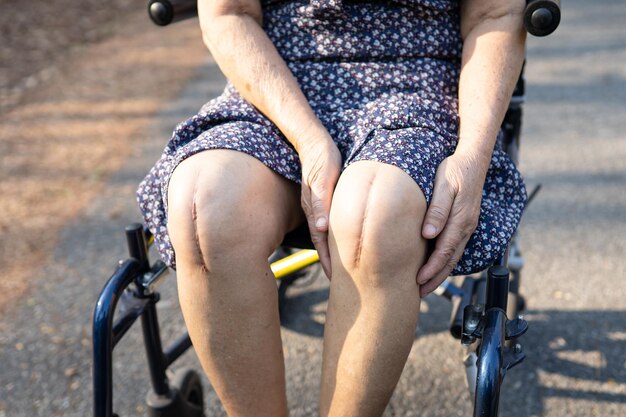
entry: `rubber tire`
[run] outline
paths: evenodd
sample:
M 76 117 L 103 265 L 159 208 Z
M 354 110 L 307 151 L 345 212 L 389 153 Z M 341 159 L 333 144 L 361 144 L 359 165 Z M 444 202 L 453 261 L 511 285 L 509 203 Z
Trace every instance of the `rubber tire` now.
M 195 417 L 204 416 L 204 402 L 203 393 L 204 393 L 200 376 L 193 368 L 180 368 L 174 372 L 174 374 L 170 382 L 172 388 L 178 390 L 183 400 L 188 406 L 191 412 L 185 416 L 180 417 Z

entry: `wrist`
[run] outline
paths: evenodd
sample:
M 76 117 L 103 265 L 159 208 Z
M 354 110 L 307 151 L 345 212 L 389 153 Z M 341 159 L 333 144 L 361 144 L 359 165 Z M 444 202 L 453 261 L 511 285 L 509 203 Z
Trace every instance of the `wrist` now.
M 294 139 L 291 141 L 295 148 L 297 153 L 301 155 L 307 153 L 309 149 L 319 149 L 335 145 L 329 134 L 322 124 L 319 121 L 299 130 L 301 133 L 294 135 Z
M 458 149 L 452 156 L 456 160 L 459 167 L 464 173 L 465 178 L 469 180 L 471 184 L 475 184 L 477 188 L 482 189 L 490 164 L 491 159 L 480 153 L 473 150 Z
M 468 164 L 483 171 L 486 174 L 491 162 L 493 150 L 492 148 L 486 149 L 482 149 L 478 146 L 463 146 L 460 142 L 455 150 L 454 155 L 461 158 L 467 160 Z

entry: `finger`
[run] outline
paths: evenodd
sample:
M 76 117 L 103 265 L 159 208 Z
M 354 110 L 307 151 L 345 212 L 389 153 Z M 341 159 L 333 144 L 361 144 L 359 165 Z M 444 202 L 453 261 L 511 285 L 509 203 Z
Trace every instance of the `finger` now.
M 312 213 L 314 220 L 314 225 L 317 230 L 321 232 L 328 232 L 328 220 L 330 211 L 332 195 L 332 191 L 334 188 L 330 181 L 326 181 L 326 183 L 311 184 L 311 193 L 310 197 Z
M 454 255 L 446 265 L 443 270 L 438 273 L 435 277 L 425 283 L 424 285 L 420 286 L 420 297 L 423 297 L 435 290 L 450 274 L 458 262 L 461 258 L 463 254 L 467 240 L 460 245 Z
M 420 269 L 417 276 L 417 283 L 422 286 L 438 275 L 451 261 L 453 257 L 457 252 L 459 246 L 469 238 L 466 234 L 459 223 L 451 220 L 446 226 L 444 230 L 439 236 L 436 243 L 435 249 L 426 262 Z
M 311 203 L 311 192 L 310 188 L 303 184 L 301 198 L 301 204 L 306 217 L 311 239 L 318 253 L 322 267 L 326 276 L 330 279 L 332 273 L 330 259 L 330 254 L 328 244 L 328 233 L 319 231 L 315 224 L 316 222 Z
M 316 232 L 311 233 L 312 240 L 317 251 L 319 256 L 321 265 L 324 272 L 330 280 L 332 276 L 332 271 L 331 264 L 329 247 L 328 242 L 328 232 L 320 232 L 316 231 Z
M 455 198 L 455 192 L 446 180 L 436 178 L 432 198 L 424 219 L 422 230 L 422 234 L 425 239 L 432 239 L 439 235 L 443 230 L 448 220 L 451 208 Z

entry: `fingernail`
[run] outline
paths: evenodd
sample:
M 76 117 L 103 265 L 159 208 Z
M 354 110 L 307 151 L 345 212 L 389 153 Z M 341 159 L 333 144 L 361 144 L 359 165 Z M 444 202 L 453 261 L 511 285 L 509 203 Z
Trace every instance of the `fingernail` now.
M 434 225 L 430 224 L 426 224 L 424 227 L 424 234 L 428 236 L 433 236 L 436 232 L 437 230 Z
M 325 228 L 327 225 L 327 220 L 325 217 L 321 217 L 316 220 L 316 224 L 315 224 L 318 229 L 323 228 Z

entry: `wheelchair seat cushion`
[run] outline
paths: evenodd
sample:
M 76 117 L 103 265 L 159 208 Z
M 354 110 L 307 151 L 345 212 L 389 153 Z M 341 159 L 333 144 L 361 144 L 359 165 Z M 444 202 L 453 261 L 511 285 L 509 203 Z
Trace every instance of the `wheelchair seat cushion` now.
M 436 170 L 440 163 L 455 150 L 458 138 L 457 92 L 462 44 L 459 26 L 459 6 L 457 0 L 401 0 L 385 2 L 334 0 L 280 1 L 264 0 L 264 29 L 298 81 L 313 110 L 334 139 L 343 157 L 343 168 L 359 160 L 377 161 L 400 167 L 414 179 L 430 203 Z M 175 268 L 175 257 L 167 232 L 167 186 L 172 172 L 180 162 L 198 152 L 213 149 L 232 149 L 252 155 L 285 178 L 299 183 L 301 175 L 298 155 L 276 126 L 240 95 L 229 82 L 222 95 L 206 103 L 196 115 L 177 126 L 162 156 L 139 186 L 137 197 L 147 225 L 154 234 L 158 249 L 167 264 Z M 453 274 L 467 274 L 484 269 L 503 253 L 518 225 L 526 200 L 525 188 L 518 170 L 497 142 L 484 186 L 479 224 Z

